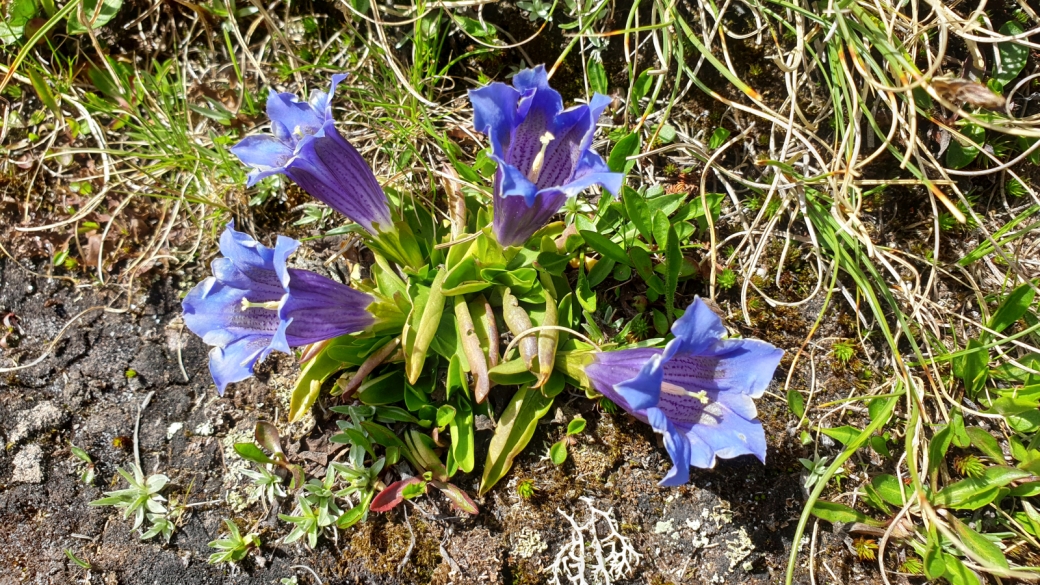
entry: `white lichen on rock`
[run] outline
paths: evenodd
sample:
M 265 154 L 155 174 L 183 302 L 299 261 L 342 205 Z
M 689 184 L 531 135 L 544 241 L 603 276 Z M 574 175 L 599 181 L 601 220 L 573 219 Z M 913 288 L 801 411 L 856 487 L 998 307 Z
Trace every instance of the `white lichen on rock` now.
M 59 408 L 53 403 L 48 401 L 39 404 L 32 409 L 19 412 L 16 418 L 19 422 L 8 438 L 10 443 L 17 443 L 35 433 L 47 429 L 56 427 L 65 421 L 68 414 Z
M 755 548 L 754 544 L 749 537 L 745 528 L 741 526 L 735 540 L 726 540 L 726 557 L 730 562 L 729 567 L 730 573 L 742 561 L 748 557 Z
M 542 540 L 540 532 L 529 527 L 524 526 L 519 533 L 515 533 L 513 539 L 513 546 L 510 552 L 517 557 L 527 559 L 546 550 L 548 545 Z
M 12 481 L 16 483 L 21 483 L 38 484 L 43 482 L 44 478 L 44 473 L 42 465 L 43 453 L 41 447 L 35 444 L 30 444 L 20 450 L 13 460 L 13 465 L 14 469 L 12 477 Z
M 641 555 L 637 552 L 629 539 L 620 534 L 617 522 L 613 516 L 613 508 L 603 511 L 594 507 L 590 498 L 581 498 L 589 510 L 589 517 L 584 524 L 579 525 L 574 518 L 561 510 L 556 510 L 571 524 L 571 539 L 559 550 L 550 569 L 552 576 L 548 583 L 552 585 L 561 585 L 565 582 L 571 585 L 587 585 L 591 583 L 611 584 L 628 576 L 640 563 Z M 597 522 L 604 526 L 606 534 L 602 537 L 597 529 Z
M 234 449 L 234 444 L 241 442 L 253 442 L 253 428 L 236 428 L 220 440 L 226 472 L 223 477 L 223 484 L 226 491 L 225 500 L 234 512 L 240 512 L 259 499 L 254 490 L 248 489 L 252 484 L 242 485 L 241 480 L 245 477 L 242 470 L 249 469 L 252 464 L 237 453 Z

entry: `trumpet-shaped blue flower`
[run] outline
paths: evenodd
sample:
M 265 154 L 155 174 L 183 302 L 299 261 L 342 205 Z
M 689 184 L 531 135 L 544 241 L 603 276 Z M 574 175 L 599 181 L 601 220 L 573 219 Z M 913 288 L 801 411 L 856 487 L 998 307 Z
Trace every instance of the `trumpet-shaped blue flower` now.
M 329 93 L 314 90 L 309 101 L 301 101 L 294 94 L 271 91 L 267 102 L 267 114 L 271 121 L 272 135 L 247 136 L 230 150 L 254 170 L 248 176 L 249 187 L 268 175 L 285 174 L 311 195 L 360 225 L 373 235 L 393 230 L 393 223 L 386 196 L 369 166 L 354 147 L 339 134 L 332 118 L 331 99 L 336 87 L 347 76 L 333 75 Z
M 212 263 L 213 275 L 197 285 L 182 302 L 186 326 L 211 346 L 209 368 L 221 396 L 228 384 L 251 377 L 254 364 L 274 350 L 289 353 L 292 348 L 367 329 L 375 323 L 375 317 L 367 310 L 375 298 L 312 272 L 287 267 L 286 260 L 300 244 L 291 238 L 278 236 L 275 247 L 270 249 L 229 225 L 220 238 L 220 250 L 223 256 Z
M 561 94 L 549 87 L 544 65 L 517 73 L 513 78 L 513 87 L 497 82 L 469 92 L 474 111 L 475 127 L 488 136 L 492 146 L 491 157 L 498 165 L 494 183 L 494 233 L 502 246 L 522 245 L 560 209 L 567 199 L 598 183 L 616 196 L 622 186 L 623 174 L 611 172 L 601 157 L 591 149 L 596 122 L 612 99 L 596 93 L 589 104 L 564 109 Z
M 763 341 L 724 338 L 726 331 L 718 316 L 698 297 L 671 329 L 675 337 L 664 349 L 636 348 L 595 354 L 593 362 L 585 366 L 584 371 L 593 388 L 663 435 L 665 446 L 674 465 L 659 485 L 676 486 L 689 482 L 689 466 L 709 468 L 714 466 L 716 458 L 728 458 L 751 453 L 764 462 L 766 446 L 763 428 L 757 417 L 754 399 L 762 396 L 784 352 Z

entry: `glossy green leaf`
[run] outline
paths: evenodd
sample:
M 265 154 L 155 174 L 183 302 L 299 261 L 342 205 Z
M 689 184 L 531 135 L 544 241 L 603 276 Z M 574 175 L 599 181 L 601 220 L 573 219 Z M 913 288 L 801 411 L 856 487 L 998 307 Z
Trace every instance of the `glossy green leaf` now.
M 644 198 L 639 192 L 627 186 L 623 186 L 622 191 L 622 202 L 628 218 L 636 228 L 640 235 L 648 242 L 652 242 L 652 216 Z M 626 263 L 631 264 L 627 260 Z
M 822 433 L 838 441 L 844 445 L 847 445 L 859 436 L 861 430 L 848 425 L 834 428 L 822 428 L 820 429 Z
M 554 464 L 558 466 L 563 464 L 566 460 L 567 456 L 567 443 L 565 438 L 553 444 L 550 448 L 550 457 Z
M 1015 480 L 1032 476 L 1029 472 L 1019 469 L 1003 466 L 993 466 L 986 469 L 985 476 L 978 478 L 969 478 L 950 484 L 934 495 L 931 499 L 934 505 L 955 509 L 965 509 L 974 510 L 986 505 L 995 499 L 999 488 Z
M 524 386 L 517 391 L 506 406 L 498 421 L 494 434 L 490 443 L 479 490 L 479 495 L 483 496 L 508 472 L 516 455 L 526 447 L 534 433 L 537 423 L 550 409 L 553 399 L 545 396 L 537 390 Z
M 593 288 L 598 286 L 605 281 L 607 277 L 611 275 L 617 264 L 612 258 L 602 258 L 589 270 L 588 277 L 588 285 Z
M 979 148 L 970 144 L 963 144 L 955 137 L 952 138 L 946 152 L 946 163 L 949 168 L 956 169 L 960 169 L 969 165 L 979 155 Z M 960 133 L 982 147 L 985 145 L 986 135 L 985 129 L 979 126 L 965 122 L 959 129 Z
M 368 434 L 371 439 L 377 443 L 385 447 L 402 447 L 405 445 L 398 436 L 384 426 L 370 421 L 361 421 L 361 426 Z
M 640 137 L 638 133 L 630 133 L 619 140 L 611 150 L 608 159 L 608 166 L 612 172 L 617 172 L 626 174 L 635 166 L 635 160 L 628 160 L 628 157 L 633 156 L 638 153 L 640 146 Z
M 363 404 L 374 406 L 393 404 L 404 399 L 404 379 L 403 372 L 398 369 L 394 369 L 382 375 L 368 380 L 359 387 L 357 397 Z
M 817 501 L 813 506 L 811 513 L 819 518 L 828 522 L 839 524 L 845 524 L 857 522 L 874 526 L 884 526 L 884 523 L 877 521 L 863 513 L 848 506 L 839 503 L 824 501 Z
M 606 237 L 598 233 L 591 231 L 586 230 L 579 232 L 586 244 L 600 254 L 605 258 L 609 258 L 618 263 L 629 265 L 631 261 L 623 248 Z
M 261 464 L 274 464 L 276 462 L 253 443 L 249 442 L 234 443 L 234 450 L 243 458 L 250 461 Z
M 109 22 L 116 16 L 122 5 L 122 0 L 83 0 L 80 10 L 74 11 L 67 20 L 67 34 L 72 35 L 83 34 L 91 30 L 96 30 Z M 82 23 L 79 17 L 80 12 L 84 18 Z
M 798 390 L 794 389 L 790 389 L 787 394 L 787 400 L 788 406 L 792 413 L 800 419 L 804 414 L 804 398 Z
M 606 95 L 609 90 L 606 71 L 600 59 L 590 58 L 586 67 L 590 88 L 593 92 Z
M 456 415 L 450 420 L 449 427 L 452 443 L 452 455 L 460 470 L 467 473 L 473 470 L 475 462 L 474 414 L 466 399 L 462 398 L 455 403 Z
M 567 436 L 579 434 L 585 430 L 587 422 L 583 417 L 577 416 L 572 420 L 568 423 L 567 432 Z
M 980 534 L 951 514 L 947 518 L 948 523 L 952 526 L 963 544 L 992 566 L 996 566 L 1009 570 L 1009 564 L 1000 548 L 984 536 Z
M 1033 287 L 1028 283 L 1020 286 L 1007 296 L 992 317 L 990 321 L 989 327 L 995 331 L 1000 332 L 1023 317 L 1023 316 L 1029 309 L 1035 297 L 1035 292 Z
M 905 504 L 903 493 L 910 494 L 914 489 L 908 485 L 901 489 L 899 481 L 895 476 L 888 474 L 880 474 L 872 478 L 870 485 L 875 492 L 886 503 L 896 507 L 900 508 Z
M 972 445 L 981 451 L 995 462 L 1000 463 L 1004 463 L 1004 457 L 997 441 L 989 432 L 979 427 L 967 427 L 966 432 Z
M 993 78 L 999 82 L 1001 87 L 1006 86 L 1020 74 L 1027 64 L 1029 53 L 1029 47 L 1020 43 L 1011 41 L 1006 41 L 997 44 L 997 51 L 1000 58 L 995 67 Z M 1024 32 L 1021 26 L 1014 20 L 1009 20 L 999 29 L 1000 35 L 1013 36 Z

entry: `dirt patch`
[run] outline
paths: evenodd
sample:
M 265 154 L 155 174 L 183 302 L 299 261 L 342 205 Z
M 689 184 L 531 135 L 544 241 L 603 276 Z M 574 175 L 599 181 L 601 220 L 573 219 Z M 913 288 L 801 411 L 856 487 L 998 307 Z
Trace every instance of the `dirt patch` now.
M 564 433 L 564 424 L 544 422 L 508 477 L 478 503 L 482 512 L 474 518 L 459 517 L 441 496 L 426 498 L 321 541 L 316 550 L 278 544 L 288 529 L 274 514 L 290 512 L 288 502 L 266 514 L 259 503 L 235 509 L 225 501 L 228 461 L 221 441 L 248 432 L 259 417 L 274 419 L 279 403 L 275 389 L 289 382 L 296 368 L 288 359 L 264 364 L 257 379 L 233 386 L 223 398 L 216 397 L 206 367 L 207 347 L 178 325 L 180 285 L 170 277 L 156 278 L 128 302 L 118 289 L 76 288 L 57 280 L 36 277 L 9 261 L 0 261 L 0 309 L 20 317 L 20 347 L 3 351 L 4 364 L 31 362 L 71 317 L 91 307 L 115 307 L 116 313 L 99 308 L 85 314 L 66 331 L 51 355 L 32 368 L 6 373 L 0 379 L 0 424 L 8 448 L 0 453 L 0 530 L 7 543 L 0 583 L 68 583 L 86 578 L 89 583 L 270 583 L 295 574 L 303 584 L 314 580 L 299 564 L 313 569 L 327 583 L 536 583 L 548 581 L 559 551 L 575 538 L 572 523 L 587 523 L 593 508 L 607 513 L 641 558 L 630 583 L 775 583 L 780 579 L 803 500 L 798 457 L 806 455 L 797 440 L 786 432 L 790 415 L 781 401 L 766 397 L 759 405 L 770 444 L 766 466 L 749 457 L 720 462 L 715 470 L 692 470 L 692 483 L 674 490 L 655 487 L 670 463 L 656 434 L 624 413 L 609 414 L 577 394 L 558 400 L 564 422 L 580 411 L 590 425 L 571 447 L 569 460 L 559 468 L 541 456 Z M 87 505 L 104 491 L 123 487 L 115 468 L 133 462 L 132 434 L 139 406 L 150 391 L 155 395 L 141 415 L 139 439 L 143 467 L 172 478 L 167 493 L 201 505 L 189 509 L 168 545 L 141 541 L 116 510 Z M 234 569 L 206 564 L 209 542 L 222 534 L 224 517 L 260 534 L 264 547 Z M 70 453 L 70 442 L 88 451 L 97 466 L 93 486 L 79 480 L 83 464 Z M 321 430 L 290 441 L 289 452 L 307 451 Z M 533 478 L 534 495 L 527 500 L 517 495 L 516 484 Z M 458 485 L 475 494 L 479 475 L 460 476 Z M 69 561 L 66 549 L 93 564 L 89 572 Z M 607 535 L 607 526 L 599 520 L 596 534 Z M 838 559 L 834 570 L 854 572 Z M 33 465 L 43 477 L 34 482 Z

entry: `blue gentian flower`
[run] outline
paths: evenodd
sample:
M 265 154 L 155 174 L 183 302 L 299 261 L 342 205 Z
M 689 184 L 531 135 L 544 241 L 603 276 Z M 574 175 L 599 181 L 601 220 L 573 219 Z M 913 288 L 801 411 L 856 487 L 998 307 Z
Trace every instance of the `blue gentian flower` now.
M 744 339 L 725 339 L 726 330 L 718 316 L 699 297 L 671 327 L 675 337 L 664 349 L 638 348 L 596 353 L 592 362 L 584 367 L 585 374 L 593 388 L 663 435 L 665 446 L 674 465 L 659 485 L 676 486 L 689 482 L 689 466 L 709 468 L 714 466 L 716 458 L 728 458 L 751 453 L 764 462 L 766 449 L 764 432 L 753 400 L 762 397 L 784 352 L 763 341 Z
M 622 186 L 623 174 L 611 172 L 601 157 L 591 149 L 596 122 L 612 98 L 595 93 L 589 104 L 564 109 L 561 94 L 549 87 L 545 69 L 542 65 L 515 74 L 512 87 L 499 82 L 468 92 L 474 111 L 476 129 L 487 135 L 492 147 L 491 157 L 498 165 L 494 183 L 494 208 L 493 231 L 502 246 L 522 245 L 560 209 L 567 199 L 598 183 L 616 196 Z
M 298 241 L 279 235 L 274 248 L 268 248 L 229 226 L 220 238 L 220 250 L 223 256 L 212 263 L 213 274 L 190 291 L 182 302 L 186 326 L 211 346 L 209 365 L 211 374 L 221 395 L 228 384 L 251 377 L 254 364 L 274 350 L 289 353 L 291 348 L 301 346 L 368 329 L 377 319 L 367 310 L 374 300 L 372 296 L 312 272 L 287 267 L 286 261 L 299 245 Z
M 230 149 L 238 158 L 254 169 L 248 176 L 249 187 L 268 175 L 285 174 L 309 194 L 355 222 L 374 235 L 394 230 L 393 223 L 386 196 L 369 166 L 354 147 L 339 134 L 332 118 L 331 99 L 337 85 L 346 75 L 334 75 L 328 93 L 313 90 L 309 101 L 301 101 L 294 94 L 271 91 L 267 102 L 267 114 L 271 121 L 272 135 L 248 136 Z

